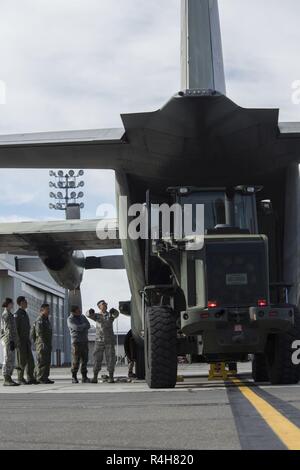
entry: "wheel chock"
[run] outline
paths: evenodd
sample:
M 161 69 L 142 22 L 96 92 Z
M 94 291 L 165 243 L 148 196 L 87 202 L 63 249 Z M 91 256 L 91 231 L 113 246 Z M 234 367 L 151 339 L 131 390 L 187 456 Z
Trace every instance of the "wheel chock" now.
M 208 379 L 209 381 L 216 380 L 220 380 L 227 381 L 229 377 L 236 376 L 238 371 L 234 370 L 228 370 L 227 365 L 227 364 L 223 362 L 224 363 L 216 363 L 210 364 L 209 378 Z

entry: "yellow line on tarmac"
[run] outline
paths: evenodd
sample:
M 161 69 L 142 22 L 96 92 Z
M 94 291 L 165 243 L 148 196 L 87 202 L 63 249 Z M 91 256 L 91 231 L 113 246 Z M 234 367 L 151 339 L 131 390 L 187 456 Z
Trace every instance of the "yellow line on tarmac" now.
M 289 450 L 300 450 L 300 429 L 279 412 L 265 400 L 260 397 L 247 386 L 238 379 L 231 379 L 232 383 L 236 384 L 240 391 L 258 412 L 274 432 Z

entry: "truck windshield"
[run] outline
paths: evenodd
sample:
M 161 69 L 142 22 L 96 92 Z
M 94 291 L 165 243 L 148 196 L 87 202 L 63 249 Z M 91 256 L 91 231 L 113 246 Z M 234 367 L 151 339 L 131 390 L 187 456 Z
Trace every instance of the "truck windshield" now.
M 216 227 L 216 225 L 225 224 L 225 197 L 224 192 L 220 191 L 218 192 L 205 191 L 201 192 L 193 192 L 185 196 L 180 198 L 180 205 L 191 205 L 196 206 L 197 204 L 205 206 L 205 214 L 204 229 L 212 229 Z
M 244 195 L 237 193 L 235 196 L 235 225 L 242 229 L 248 229 L 252 235 L 258 232 L 257 224 L 256 207 L 256 202 L 254 196 Z
M 194 191 L 185 196 L 180 196 L 179 203 L 182 205 L 191 205 L 196 206 L 196 204 L 205 205 L 205 215 L 204 226 L 205 230 L 213 229 L 218 225 L 226 224 L 225 207 L 225 191 L 219 190 L 221 191 Z M 255 198 L 254 196 L 244 195 L 236 192 L 234 204 L 235 208 L 235 226 L 244 229 L 248 229 L 253 234 L 257 233 L 256 211 Z

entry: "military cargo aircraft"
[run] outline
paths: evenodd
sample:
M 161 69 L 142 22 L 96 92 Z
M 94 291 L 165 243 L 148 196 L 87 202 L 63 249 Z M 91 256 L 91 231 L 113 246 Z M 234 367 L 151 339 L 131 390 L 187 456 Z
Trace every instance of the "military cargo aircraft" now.
M 299 295 L 299 203 L 300 123 L 279 123 L 279 109 L 246 109 L 233 102 L 226 95 L 217 0 L 182 0 L 182 89 L 157 111 L 122 115 L 123 129 L 113 129 L 0 136 L 0 168 L 65 168 L 108 169 L 116 171 L 116 196 L 127 196 L 130 204 L 146 203 L 147 197 L 152 201 L 168 201 L 167 188 L 225 188 L 223 193 L 228 195 L 228 189 L 239 187 L 260 188 L 257 198 L 258 207 L 268 200 L 270 210 L 258 212 L 259 230 L 250 233 L 261 233 L 269 237 L 270 277 L 275 289 L 290 284 L 290 301 L 297 306 Z M 139 350 L 138 373 L 142 378 L 145 363 L 143 349 L 145 331 L 143 294 L 147 285 L 169 285 L 172 271 L 159 257 L 149 257 L 149 248 L 145 240 L 118 239 L 113 242 L 100 240 L 95 235 L 96 221 L 83 221 L 7 224 L 0 224 L 0 250 L 4 252 L 21 253 L 36 252 L 48 270 L 60 284 L 69 289 L 79 289 L 82 277 L 82 271 L 90 262 L 79 257 L 77 251 L 122 247 L 124 260 L 132 295 L 131 302 L 123 304 L 123 312 L 131 316 L 133 333 Z M 149 378 L 149 386 L 174 386 L 174 371 L 167 381 Z M 111 224 L 121 226 L 127 221 L 124 213 L 118 213 L 118 221 Z M 148 350 L 148 369 L 153 367 Z M 112 258 L 105 266 L 113 266 Z M 121 267 L 120 259 L 114 266 Z M 102 266 L 100 261 L 93 266 Z

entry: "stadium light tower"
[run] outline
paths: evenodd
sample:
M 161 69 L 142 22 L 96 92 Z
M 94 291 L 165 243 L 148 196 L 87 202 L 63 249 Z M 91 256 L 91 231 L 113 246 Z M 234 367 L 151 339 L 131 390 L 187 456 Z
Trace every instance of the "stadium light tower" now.
M 85 184 L 81 178 L 84 176 L 84 170 L 79 170 L 76 174 L 75 170 L 64 171 L 60 170 L 56 172 L 52 170 L 49 172 L 50 178 L 54 178 L 48 183 L 51 190 L 50 194 L 50 198 L 54 200 L 54 202 L 49 204 L 49 208 L 52 210 L 56 210 L 65 211 L 66 215 L 66 219 L 80 219 L 80 212 L 84 207 L 84 203 L 79 201 L 85 196 L 82 190 Z

